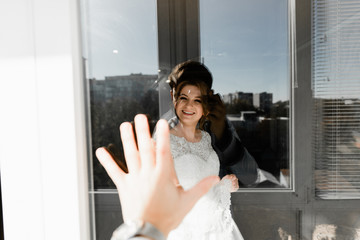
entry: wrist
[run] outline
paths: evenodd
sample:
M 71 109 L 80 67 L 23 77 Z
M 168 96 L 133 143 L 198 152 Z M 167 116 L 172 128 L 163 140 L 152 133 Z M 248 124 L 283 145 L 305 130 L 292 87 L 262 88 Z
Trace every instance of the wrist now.
M 161 233 L 164 237 L 166 239 L 169 233 L 173 228 L 172 229 L 171 224 L 166 222 L 168 220 L 164 219 L 160 219 L 160 221 L 156 221 L 156 219 L 152 219 L 150 220 L 146 220 L 144 221 L 149 223 Z
M 141 236 L 154 240 L 165 240 L 166 236 L 156 227 L 152 224 L 148 222 L 145 222 L 141 220 L 131 220 L 124 223 L 116 229 L 113 233 L 111 240 L 126 240 L 131 239 L 134 237 Z

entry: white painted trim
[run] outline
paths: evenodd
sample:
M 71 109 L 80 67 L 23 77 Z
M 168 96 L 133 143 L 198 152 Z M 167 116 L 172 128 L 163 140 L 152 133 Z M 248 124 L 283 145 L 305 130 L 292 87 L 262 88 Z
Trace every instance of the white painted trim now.
M 0 4 L 0 27 L 2 31 L 0 41 L 0 112 L 0 159 L 5 239 L 9 240 L 28 239 L 90 239 L 87 176 L 87 167 L 85 123 L 81 54 L 78 1 L 68 0 L 2 0 Z

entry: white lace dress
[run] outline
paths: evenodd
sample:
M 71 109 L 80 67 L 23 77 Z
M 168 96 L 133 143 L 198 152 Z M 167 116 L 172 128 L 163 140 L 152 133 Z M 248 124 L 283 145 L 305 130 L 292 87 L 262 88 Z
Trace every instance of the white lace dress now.
M 181 224 L 168 235 L 168 240 L 244 240 L 231 215 L 230 208 L 230 196 L 231 183 L 229 179 L 222 180 L 197 202 L 193 209 L 186 215 Z M 219 162 L 217 154 L 212 148 L 210 135 L 206 132 L 202 131 L 202 138 L 200 142 L 193 143 L 185 140 L 185 138 L 178 137 L 174 135 L 170 134 L 171 150 L 173 156 L 175 168 L 179 181 L 185 190 L 193 186 L 205 177 L 212 175 L 218 175 L 219 171 Z

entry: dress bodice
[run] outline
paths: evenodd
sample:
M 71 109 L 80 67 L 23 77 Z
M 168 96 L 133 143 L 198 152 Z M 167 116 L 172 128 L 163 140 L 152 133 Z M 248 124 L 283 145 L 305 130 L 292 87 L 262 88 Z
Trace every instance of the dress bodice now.
M 212 239 L 211 235 L 217 239 L 218 234 L 223 235 L 222 239 L 233 239 L 232 237 L 227 238 L 226 235 L 231 236 L 234 226 L 230 210 L 230 194 L 231 184 L 230 180 L 226 179 L 221 181 L 199 200 L 185 218 L 178 228 L 172 231 L 169 235 L 168 239 L 172 240 L 179 239 Z M 202 130 L 202 136 L 200 142 L 189 142 L 184 138 L 170 134 L 170 141 L 171 151 L 174 161 L 174 165 L 179 182 L 185 190 L 189 189 L 205 177 L 212 175 L 218 175 L 220 165 L 218 157 L 211 145 L 211 136 L 206 132 Z
M 185 190 L 190 188 L 198 182 L 205 177 L 212 175 L 218 175 L 220 166 L 218 158 L 216 152 L 212 149 L 210 135 L 202 130 L 201 139 L 199 142 L 188 142 L 185 138 L 176 136 L 170 133 L 171 152 L 174 160 L 174 164 L 178 179 L 180 183 Z

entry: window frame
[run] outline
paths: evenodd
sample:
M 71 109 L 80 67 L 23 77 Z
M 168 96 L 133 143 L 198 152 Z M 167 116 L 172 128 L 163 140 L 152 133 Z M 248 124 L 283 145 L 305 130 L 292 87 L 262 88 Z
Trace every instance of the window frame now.
M 169 93 L 170 89 L 166 81 L 168 75 L 176 64 L 190 59 L 194 60 L 201 61 L 200 34 L 200 4 L 199 0 L 174 1 L 175 0 L 157 0 L 158 28 L 159 65 L 159 79 L 160 117 L 169 110 L 170 95 Z M 290 68 L 288 74 L 290 81 L 289 98 L 290 96 L 289 131 L 289 166 L 291 174 L 290 179 L 290 188 L 283 189 L 273 188 L 241 188 L 238 192 L 295 192 L 295 176 L 294 163 L 295 159 L 294 148 L 294 92 L 298 85 L 296 75 L 296 25 L 295 0 L 287 0 L 289 5 L 288 10 L 289 17 L 288 30 L 289 34 L 288 38 L 289 48 L 289 64 Z
M 12 0 L 0 2 L 0 23 L 3 34 L 0 40 L 0 48 L 2 53 L 0 57 L 0 71 L 4 81 L 2 80 L 1 109 L 8 114 L 1 118 L 0 150 L 1 172 L 1 182 L 4 234 L 5 239 L 90 239 L 88 191 L 85 106 L 81 52 L 79 11 L 79 1 L 34 1 Z

